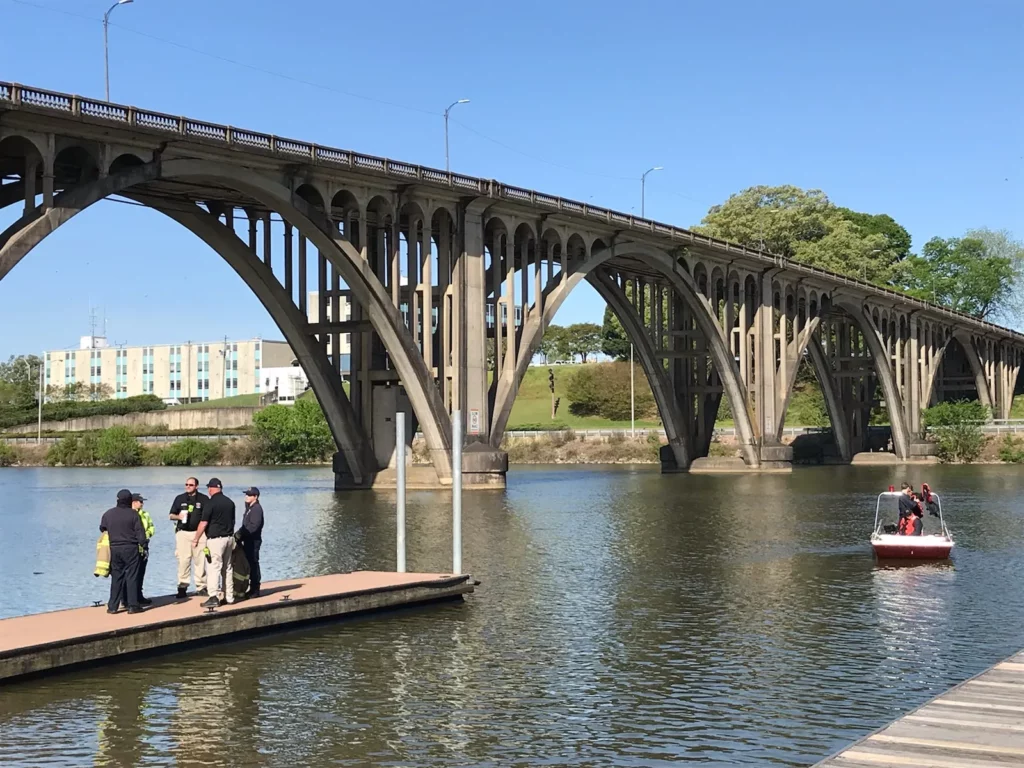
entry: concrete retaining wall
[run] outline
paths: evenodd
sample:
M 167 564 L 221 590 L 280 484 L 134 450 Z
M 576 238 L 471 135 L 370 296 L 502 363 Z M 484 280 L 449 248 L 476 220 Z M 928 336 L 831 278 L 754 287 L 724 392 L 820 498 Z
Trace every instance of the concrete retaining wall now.
M 42 431 L 71 432 L 101 430 L 116 426 L 132 427 L 165 428 L 172 431 L 185 430 L 206 430 L 215 431 L 247 427 L 252 424 L 254 414 L 261 409 L 253 407 L 216 408 L 202 409 L 186 409 L 174 407 L 165 410 L 131 414 L 82 417 L 61 421 L 43 421 Z M 36 431 L 36 425 L 32 424 L 9 429 L 4 432 L 25 433 Z

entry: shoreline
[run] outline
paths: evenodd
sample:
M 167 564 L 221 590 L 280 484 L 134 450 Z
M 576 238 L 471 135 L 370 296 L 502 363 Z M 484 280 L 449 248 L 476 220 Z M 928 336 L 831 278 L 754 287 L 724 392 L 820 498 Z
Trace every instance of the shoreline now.
M 601 436 L 578 434 L 569 430 L 541 435 L 507 438 L 501 448 L 507 452 L 510 465 L 660 465 L 660 448 L 666 444 L 662 436 L 654 434 L 632 437 L 616 434 Z M 295 462 L 262 462 L 254 449 L 248 435 L 228 434 L 206 440 L 218 450 L 216 460 L 182 462 L 168 459 L 168 449 L 194 437 L 184 434 L 181 441 L 149 441 L 144 437 L 137 438 L 141 451 L 141 459 L 133 464 L 102 463 L 96 460 L 72 464 L 55 463 L 49 455 L 56 443 L 9 443 L 0 438 L 0 468 L 17 467 L 89 468 L 175 466 L 182 467 L 195 466 L 330 467 L 332 460 Z M 983 452 L 977 460 L 969 462 L 949 462 L 948 465 L 1013 465 L 1020 462 L 1006 461 L 999 458 L 1001 435 L 987 435 Z M 734 438 L 724 436 L 711 442 L 709 458 L 731 458 L 739 456 Z M 430 465 L 429 455 L 423 438 L 418 438 L 411 444 L 410 455 L 411 465 Z M 802 459 L 798 456 L 792 466 L 831 466 L 831 462 Z

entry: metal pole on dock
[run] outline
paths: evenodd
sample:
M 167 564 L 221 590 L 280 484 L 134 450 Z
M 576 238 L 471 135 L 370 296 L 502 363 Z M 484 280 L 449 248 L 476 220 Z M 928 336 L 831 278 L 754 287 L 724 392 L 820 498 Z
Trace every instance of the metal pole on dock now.
M 453 574 L 462 574 L 462 446 L 463 441 L 462 414 L 461 410 L 455 410 L 452 416 L 452 483 L 453 505 Z
M 406 449 L 405 432 L 406 418 L 404 413 L 400 412 L 396 414 L 396 477 L 397 521 L 397 572 L 402 573 L 406 572 Z

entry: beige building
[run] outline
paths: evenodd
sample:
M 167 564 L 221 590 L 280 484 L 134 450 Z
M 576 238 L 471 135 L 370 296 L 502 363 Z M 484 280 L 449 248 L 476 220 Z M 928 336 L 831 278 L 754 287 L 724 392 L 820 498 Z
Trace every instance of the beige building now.
M 350 369 L 351 333 L 340 334 L 339 345 L 339 350 L 341 354 L 341 370 L 346 377 Z M 318 323 L 320 319 L 320 296 L 318 291 L 312 291 L 308 293 L 307 312 L 307 318 L 310 323 Z M 347 295 L 342 294 L 339 298 L 339 322 L 346 322 L 351 320 L 351 308 Z M 333 305 L 329 296 L 326 303 L 325 315 L 328 322 L 333 322 Z M 331 338 L 328 334 L 326 344 L 327 355 L 332 355 Z
M 115 399 L 150 393 L 164 399 L 176 399 L 181 402 L 191 402 L 265 392 L 261 373 L 264 368 L 279 368 L 291 366 L 296 357 L 286 342 L 265 340 L 258 338 L 241 341 L 225 341 L 145 346 L 109 346 L 105 337 L 84 336 L 78 349 L 45 352 L 45 381 L 47 387 L 62 387 L 76 383 L 86 385 L 107 384 Z

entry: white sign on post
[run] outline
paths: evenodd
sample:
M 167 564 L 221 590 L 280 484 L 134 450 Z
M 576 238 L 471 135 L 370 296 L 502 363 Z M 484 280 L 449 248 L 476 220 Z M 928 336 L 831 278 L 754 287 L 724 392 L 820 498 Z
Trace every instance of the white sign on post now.
M 475 435 L 480 435 L 480 410 L 476 409 L 469 409 L 469 415 L 468 434 Z

